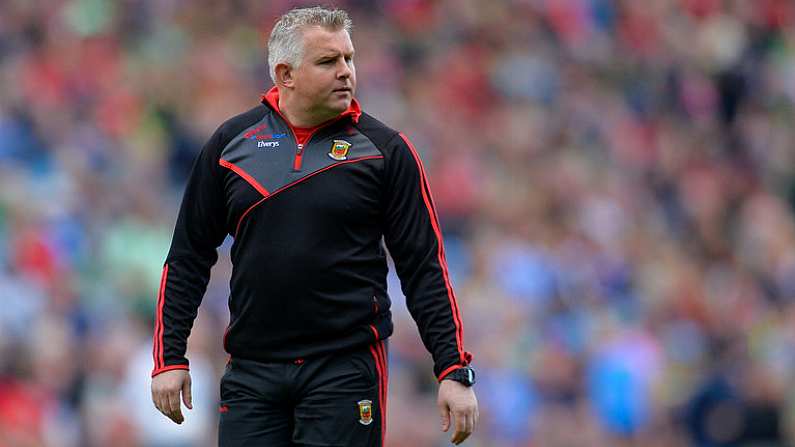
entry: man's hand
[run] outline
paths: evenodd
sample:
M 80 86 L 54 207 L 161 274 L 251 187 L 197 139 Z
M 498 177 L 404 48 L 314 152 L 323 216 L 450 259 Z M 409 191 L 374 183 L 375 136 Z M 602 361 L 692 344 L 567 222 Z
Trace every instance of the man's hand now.
M 177 369 L 161 373 L 152 378 L 152 383 L 151 387 L 153 403 L 157 409 L 176 423 L 181 424 L 184 420 L 181 409 L 180 400 L 180 392 L 182 392 L 182 398 L 187 408 L 192 410 L 191 383 L 190 373 L 186 370 Z
M 451 438 L 451 442 L 457 445 L 464 441 L 474 430 L 479 418 L 478 405 L 473 389 L 453 380 L 442 380 L 439 389 L 437 404 L 440 411 L 443 431 L 447 432 L 451 424 L 451 416 L 455 423 L 455 431 Z

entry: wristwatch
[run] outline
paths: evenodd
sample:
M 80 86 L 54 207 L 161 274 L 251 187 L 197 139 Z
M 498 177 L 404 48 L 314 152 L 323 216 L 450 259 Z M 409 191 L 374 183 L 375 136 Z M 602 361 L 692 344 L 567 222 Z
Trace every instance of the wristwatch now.
M 469 366 L 468 366 L 457 369 L 445 376 L 443 380 L 453 380 L 463 384 L 468 387 L 470 387 L 476 383 L 475 376 L 475 372 L 473 368 Z

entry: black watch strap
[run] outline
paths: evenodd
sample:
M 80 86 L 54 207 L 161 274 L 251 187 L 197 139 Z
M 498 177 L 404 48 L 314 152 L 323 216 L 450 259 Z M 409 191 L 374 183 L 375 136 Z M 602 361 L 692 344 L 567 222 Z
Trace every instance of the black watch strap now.
M 447 375 L 443 380 L 453 380 L 463 384 L 464 386 L 470 387 L 475 384 L 476 381 L 474 369 L 470 366 L 466 366 L 457 369 Z

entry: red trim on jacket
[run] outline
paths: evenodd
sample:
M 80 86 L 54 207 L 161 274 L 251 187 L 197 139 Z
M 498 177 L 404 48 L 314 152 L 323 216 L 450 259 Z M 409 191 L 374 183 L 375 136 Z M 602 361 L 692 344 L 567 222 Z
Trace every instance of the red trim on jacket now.
M 162 272 L 156 308 L 156 316 L 153 345 L 153 350 L 154 370 L 156 371 L 162 368 L 164 364 L 163 351 L 163 334 L 164 330 L 163 323 L 163 310 L 165 298 L 165 291 L 168 273 L 168 264 L 165 264 Z
M 249 212 L 269 197 L 270 196 L 265 196 L 256 202 L 252 205 L 243 213 L 239 219 L 234 235 L 236 238 L 238 234 L 243 220 Z
M 342 165 L 373 159 L 380 159 L 385 158 L 381 155 L 376 155 L 374 156 L 367 156 L 335 163 L 320 169 L 309 174 L 282 187 L 274 191 L 265 197 L 256 202 L 243 213 L 240 218 L 237 225 L 234 237 L 236 237 L 238 233 L 244 217 L 254 208 L 267 199 L 272 197 L 281 192 L 316 175 L 332 168 Z
M 223 159 L 219 159 L 219 164 L 224 167 L 228 168 L 237 174 L 253 187 L 261 194 L 265 197 L 271 194 L 265 188 L 252 177 L 241 168 L 238 166 L 228 161 Z
M 155 377 L 157 375 L 167 371 L 176 370 L 189 370 L 189 365 L 180 364 L 178 365 L 173 365 L 157 369 L 152 372 L 151 377 Z
M 296 141 L 297 149 L 293 164 L 293 169 L 297 171 L 301 171 L 304 146 L 311 138 L 314 133 L 320 129 L 344 118 L 349 116 L 354 123 L 357 123 L 362 113 L 361 108 L 357 100 L 353 98 L 348 108 L 339 115 L 316 126 L 309 128 L 302 128 L 294 127 L 282 112 L 279 107 L 279 90 L 274 86 L 267 92 L 261 96 L 261 101 L 269 106 L 283 119 L 290 129 Z
M 324 126 L 326 124 L 322 124 L 317 126 L 309 128 L 303 128 L 293 127 L 292 129 L 296 138 L 296 142 L 301 145 L 304 145 L 318 129 Z
M 417 165 L 420 176 L 420 188 L 430 219 L 437 241 L 437 259 L 440 265 L 442 271 L 456 331 L 456 336 L 457 348 L 459 352 L 460 365 L 467 365 L 471 360 L 471 354 L 464 351 L 463 344 L 464 337 L 462 320 L 461 319 L 457 302 L 449 277 L 448 269 L 444 252 L 443 239 L 435 209 L 432 197 L 423 165 L 413 145 L 403 133 L 399 134 L 407 145 Z

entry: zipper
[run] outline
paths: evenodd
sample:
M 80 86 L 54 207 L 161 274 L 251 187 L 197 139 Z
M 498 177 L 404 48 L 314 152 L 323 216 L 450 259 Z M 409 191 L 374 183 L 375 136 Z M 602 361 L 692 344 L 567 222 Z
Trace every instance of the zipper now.
M 302 162 L 303 151 L 304 145 L 302 144 L 297 144 L 297 148 L 294 160 L 293 166 L 293 170 L 295 171 L 299 171 L 301 170 Z
M 309 134 L 305 144 L 299 144 L 297 137 L 289 121 L 279 110 L 274 110 L 282 119 L 288 128 L 293 137 L 293 139 L 297 146 L 293 164 L 293 171 L 300 171 L 302 166 L 302 159 L 304 147 L 310 143 L 311 139 L 316 132 L 340 120 L 347 115 L 344 113 L 327 123 L 319 127 Z
M 300 171 L 302 167 L 302 159 L 305 147 L 309 145 L 313 136 L 319 131 L 337 122 L 342 119 L 345 115 L 341 115 L 329 122 L 317 128 L 310 133 L 306 140 L 306 144 L 299 144 L 296 136 L 294 132 L 288 121 L 288 126 L 290 130 L 297 145 L 297 148 L 294 159 L 293 168 L 294 171 Z
M 378 302 L 376 296 L 373 296 L 373 313 L 377 315 L 379 311 L 379 307 Z

